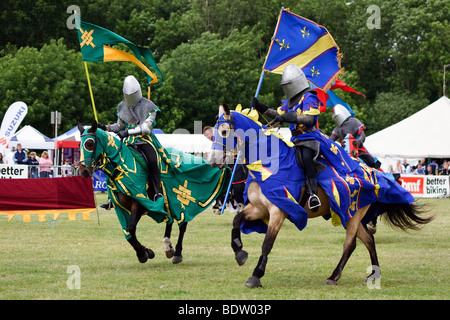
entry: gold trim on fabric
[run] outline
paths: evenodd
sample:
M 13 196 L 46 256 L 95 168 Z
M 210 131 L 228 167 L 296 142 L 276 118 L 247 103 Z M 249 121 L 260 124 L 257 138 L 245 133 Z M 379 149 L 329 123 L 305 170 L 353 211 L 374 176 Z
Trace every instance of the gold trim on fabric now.
M 222 173 L 218 183 L 213 193 L 207 201 L 203 203 L 204 202 L 199 201 L 198 204 L 200 206 L 204 208 L 208 206 L 213 200 L 215 198 L 221 187 L 223 182 L 225 170 L 222 170 Z

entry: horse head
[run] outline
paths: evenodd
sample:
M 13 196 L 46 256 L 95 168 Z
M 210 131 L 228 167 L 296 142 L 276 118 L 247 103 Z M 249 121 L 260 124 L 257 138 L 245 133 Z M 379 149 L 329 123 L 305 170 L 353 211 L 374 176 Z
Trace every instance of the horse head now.
M 230 110 L 226 104 L 221 104 L 219 108 L 219 112 L 217 118 L 218 119 L 215 125 L 212 145 L 211 156 L 210 161 L 212 166 L 223 168 L 227 164 L 233 164 L 234 156 L 236 155 L 237 143 L 237 139 L 236 135 L 234 131 L 234 121 L 233 116 Z
M 97 123 L 98 122 L 94 121 L 89 129 L 84 129 L 83 125 L 78 122 L 78 128 L 80 132 L 81 136 L 80 149 L 80 162 L 79 169 L 82 176 L 86 177 L 90 177 L 94 170 L 96 160 L 101 152 L 98 152 L 97 144 Z

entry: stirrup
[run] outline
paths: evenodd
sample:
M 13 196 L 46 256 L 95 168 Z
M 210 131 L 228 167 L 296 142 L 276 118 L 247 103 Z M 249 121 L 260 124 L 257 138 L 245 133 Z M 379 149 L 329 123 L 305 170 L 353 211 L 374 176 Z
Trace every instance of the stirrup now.
M 314 194 L 309 197 L 308 202 L 309 209 L 313 212 L 315 212 L 320 208 L 321 204 L 320 200 L 317 195 Z
M 155 201 L 160 198 L 164 196 L 162 195 L 164 194 L 158 193 L 154 195 L 153 201 Z

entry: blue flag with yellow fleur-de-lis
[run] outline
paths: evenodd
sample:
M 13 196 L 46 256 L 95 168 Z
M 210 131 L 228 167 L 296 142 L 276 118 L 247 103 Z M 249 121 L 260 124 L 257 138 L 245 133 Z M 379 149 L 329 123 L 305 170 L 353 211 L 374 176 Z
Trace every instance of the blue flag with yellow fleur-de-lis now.
M 333 38 L 326 28 L 317 24 L 312 21 L 292 13 L 287 9 L 282 9 L 279 15 L 278 21 L 275 30 L 263 68 L 263 71 L 281 74 L 286 66 L 290 64 L 296 64 L 302 69 L 308 80 L 317 87 L 324 89 L 328 89 L 334 80 L 344 71 L 340 64 L 341 54 L 338 47 Z

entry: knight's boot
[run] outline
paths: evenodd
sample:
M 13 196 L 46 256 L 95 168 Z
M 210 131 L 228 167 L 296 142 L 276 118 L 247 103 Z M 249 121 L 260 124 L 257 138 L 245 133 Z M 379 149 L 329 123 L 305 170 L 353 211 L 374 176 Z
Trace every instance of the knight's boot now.
M 160 191 L 161 191 L 160 188 L 155 187 L 160 185 L 160 183 L 159 181 L 155 181 L 155 178 L 151 175 L 150 174 L 148 178 L 149 184 L 149 185 L 153 185 L 154 187 L 155 192 L 152 200 L 155 201 L 156 201 L 160 198 L 164 196 L 163 195 Z
M 114 206 L 111 201 L 110 199 L 107 200 L 109 201 L 105 203 L 100 205 L 100 207 L 105 209 L 108 210 L 109 210 L 114 207 Z
M 321 205 L 321 203 L 319 197 L 317 196 L 318 190 L 317 179 L 315 178 L 307 178 L 306 184 L 307 186 L 307 191 L 309 194 L 308 205 L 309 209 L 313 212 L 317 212 Z

